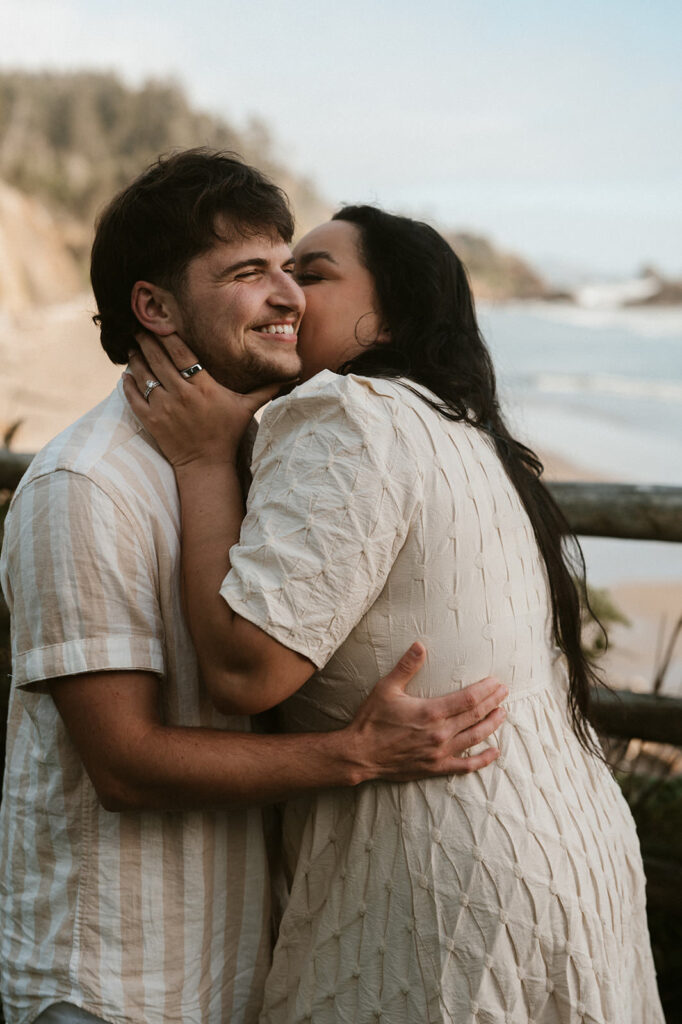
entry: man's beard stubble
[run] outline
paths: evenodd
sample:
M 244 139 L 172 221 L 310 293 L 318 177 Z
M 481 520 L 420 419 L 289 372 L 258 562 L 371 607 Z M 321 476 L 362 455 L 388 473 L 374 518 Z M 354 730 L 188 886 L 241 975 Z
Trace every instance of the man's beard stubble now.
M 227 357 L 224 361 L 215 358 L 215 354 L 208 353 L 206 348 L 190 327 L 185 329 L 183 340 L 195 354 L 201 364 L 219 384 L 241 394 L 246 394 L 255 389 L 278 383 L 293 386 L 299 378 L 300 369 L 295 373 L 287 372 L 258 352 L 244 351 L 238 360 Z

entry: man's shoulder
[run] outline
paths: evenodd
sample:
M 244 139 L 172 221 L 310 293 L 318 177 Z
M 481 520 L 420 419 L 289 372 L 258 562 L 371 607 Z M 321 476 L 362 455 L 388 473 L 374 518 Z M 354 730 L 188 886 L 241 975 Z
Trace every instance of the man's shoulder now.
M 172 477 L 172 470 L 130 410 L 119 385 L 110 395 L 55 437 L 35 456 L 21 482 L 17 493 L 46 477 L 56 473 L 66 473 L 90 480 L 105 490 L 113 489 L 120 494 L 130 490 L 134 491 L 143 480 L 147 480 L 152 472 Z

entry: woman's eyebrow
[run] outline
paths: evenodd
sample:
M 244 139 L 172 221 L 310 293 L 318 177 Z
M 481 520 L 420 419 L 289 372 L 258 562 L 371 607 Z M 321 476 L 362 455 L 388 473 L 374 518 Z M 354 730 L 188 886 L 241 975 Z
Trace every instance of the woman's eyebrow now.
M 306 266 L 310 263 L 318 259 L 323 259 L 335 265 L 338 265 L 336 260 L 332 256 L 330 252 L 323 250 L 307 252 L 296 258 L 296 265 L 298 268 Z

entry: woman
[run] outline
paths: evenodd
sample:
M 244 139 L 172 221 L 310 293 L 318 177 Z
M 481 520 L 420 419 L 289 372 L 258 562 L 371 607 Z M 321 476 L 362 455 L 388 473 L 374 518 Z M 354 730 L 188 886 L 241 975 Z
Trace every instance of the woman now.
M 419 677 L 421 693 L 436 694 L 493 673 L 510 685 L 507 721 L 499 734 L 500 755 L 491 767 L 462 777 L 401 785 L 371 784 L 294 801 L 285 810 L 284 852 L 292 883 L 265 995 L 262 1022 L 420 1022 L 650 1024 L 662 1021 L 646 925 L 643 875 L 634 823 L 584 718 L 592 674 L 580 648 L 580 603 L 560 541 L 566 523 L 539 480 L 541 466 L 534 455 L 510 436 L 500 415 L 491 360 L 479 334 L 465 272 L 447 243 L 428 226 L 366 207 L 349 207 L 304 238 L 296 248 L 297 274 L 308 304 L 298 341 L 305 377 L 316 376 L 265 410 L 256 442 L 248 509 L 221 593 L 235 616 L 319 670 L 278 684 L 272 658 L 266 675 L 239 667 L 240 653 L 215 654 L 237 643 L 229 623 L 221 630 L 192 563 L 193 545 L 187 553 L 188 615 L 200 649 L 213 646 L 205 671 L 231 707 L 250 711 L 293 694 L 279 710 L 283 727 L 294 731 L 336 728 L 351 716 L 372 684 L 415 635 L 425 640 L 429 661 Z M 132 405 L 176 463 L 191 462 L 200 446 L 191 421 L 207 417 L 198 389 L 154 414 L 127 385 Z M 203 502 L 180 472 L 184 530 L 193 535 Z M 224 469 L 208 467 L 201 480 L 208 494 L 227 487 Z M 144 346 L 152 367 L 170 388 L 173 379 L 152 346 Z

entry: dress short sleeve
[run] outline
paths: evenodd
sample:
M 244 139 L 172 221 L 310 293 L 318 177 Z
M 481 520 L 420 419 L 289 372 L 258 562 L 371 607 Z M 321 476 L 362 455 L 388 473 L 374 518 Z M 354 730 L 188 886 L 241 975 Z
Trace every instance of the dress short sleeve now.
M 3 582 L 13 618 L 13 682 L 19 687 L 62 676 L 107 670 L 164 672 L 164 638 L 158 599 L 158 582 L 130 518 L 119 508 L 115 500 L 90 479 L 72 471 L 60 470 L 29 481 L 17 492 L 8 518 L 3 555 Z
M 239 543 L 230 551 L 231 567 L 220 592 L 234 611 L 289 648 L 308 657 L 319 669 L 324 665 L 377 598 L 404 540 L 419 501 L 418 470 L 399 420 L 399 387 L 351 375 L 341 376 L 325 371 L 265 409 L 256 440 L 252 465 L 253 481 Z

